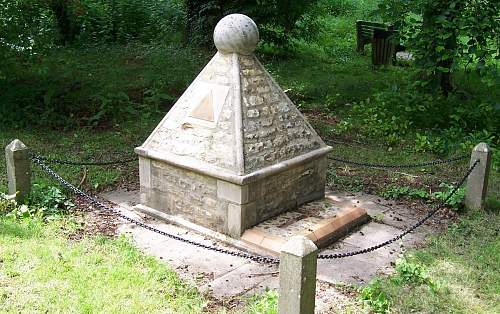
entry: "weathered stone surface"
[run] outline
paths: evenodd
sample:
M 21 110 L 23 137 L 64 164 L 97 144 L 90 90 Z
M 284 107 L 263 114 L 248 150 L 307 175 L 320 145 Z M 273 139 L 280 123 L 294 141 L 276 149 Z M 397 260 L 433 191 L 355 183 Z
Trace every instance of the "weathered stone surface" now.
M 310 314 L 314 313 L 315 305 L 316 280 L 317 262 L 317 249 L 313 242 L 304 237 L 293 237 L 285 246 L 280 256 L 280 270 L 279 283 L 280 281 L 279 313 L 294 314 Z
M 245 172 L 251 172 L 300 155 L 324 146 L 323 142 L 298 110 L 273 80 L 268 73 L 254 56 L 239 56 L 243 105 L 243 120 Z
M 473 170 L 467 180 L 467 184 L 465 198 L 465 204 L 467 208 L 474 209 L 483 209 L 488 187 L 488 179 L 491 166 L 491 162 L 492 152 L 489 146 L 485 143 L 479 143 L 474 149 L 471 156 L 470 165 L 471 167 L 478 159 L 479 163 Z
M 223 18 L 216 26 L 214 32 L 214 43 L 218 50 L 223 53 L 229 53 L 252 54 L 256 47 L 259 40 L 259 34 L 257 26 L 251 18 L 241 14 L 232 14 Z
M 202 71 L 199 76 L 181 97 L 147 140 L 142 147 L 147 150 L 153 150 L 163 155 L 167 153 L 177 160 L 189 159 L 201 164 L 212 165 L 226 169 L 231 172 L 237 173 L 236 148 L 235 136 L 234 113 L 232 101 L 234 90 L 230 83 L 233 79 L 232 69 L 235 65 L 230 55 L 217 54 Z
M 28 148 L 20 140 L 16 139 L 9 144 L 5 149 L 6 162 L 8 186 L 9 194 L 16 195 L 16 200 L 22 200 L 27 195 L 28 195 L 31 189 L 31 172 L 30 161 L 28 153 Z
M 269 218 L 288 210 L 293 209 L 309 201 L 324 196 L 326 161 L 312 161 L 303 165 L 243 186 L 217 179 L 203 174 L 188 170 L 163 162 L 140 157 L 141 180 L 141 203 L 149 207 L 174 215 L 180 215 L 193 222 L 220 232 L 238 237 L 248 228 Z M 231 211 L 228 211 L 230 205 Z
M 238 237 L 247 228 L 268 218 L 312 200 L 323 197 L 326 178 L 326 155 L 331 149 L 325 144 L 252 53 L 258 40 L 258 29 L 250 18 L 240 15 L 230 15 L 219 23 L 213 36 L 219 51 L 189 87 L 141 147 L 135 150 L 140 155 L 141 201 L 144 205 L 174 215 L 180 215 L 191 221 L 224 233 Z
M 165 212 L 171 214 L 180 215 L 196 223 L 209 227 L 221 232 L 227 232 L 227 225 L 225 224 L 227 213 L 227 202 L 219 201 L 217 195 L 217 180 L 213 178 L 167 164 L 163 162 L 153 160 L 150 164 L 150 174 L 141 174 L 141 202 L 145 205 Z M 141 157 L 139 162 L 147 164 L 148 160 Z M 146 182 L 149 182 L 150 186 L 148 187 Z

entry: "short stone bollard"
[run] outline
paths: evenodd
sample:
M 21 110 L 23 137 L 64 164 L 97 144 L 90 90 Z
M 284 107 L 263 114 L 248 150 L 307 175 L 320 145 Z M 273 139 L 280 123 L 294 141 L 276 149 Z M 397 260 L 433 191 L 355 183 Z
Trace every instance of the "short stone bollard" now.
M 492 152 L 489 146 L 485 143 L 479 143 L 473 150 L 471 155 L 470 166 L 472 166 L 478 159 L 480 162 L 471 173 L 467 180 L 467 183 L 465 197 L 465 206 L 470 209 L 484 209 L 484 205 L 488 186 L 488 178 L 491 166 L 491 162 Z
M 279 290 L 279 314 L 314 314 L 315 306 L 316 276 L 317 268 L 317 257 L 318 251 L 316 246 L 312 241 L 305 237 L 301 236 L 297 236 L 288 241 L 281 252 L 280 261 Z
M 30 160 L 27 146 L 19 140 L 15 139 L 5 148 L 8 185 L 9 194 L 14 195 L 16 200 L 19 201 L 23 200 L 29 193 L 31 189 L 31 173 Z

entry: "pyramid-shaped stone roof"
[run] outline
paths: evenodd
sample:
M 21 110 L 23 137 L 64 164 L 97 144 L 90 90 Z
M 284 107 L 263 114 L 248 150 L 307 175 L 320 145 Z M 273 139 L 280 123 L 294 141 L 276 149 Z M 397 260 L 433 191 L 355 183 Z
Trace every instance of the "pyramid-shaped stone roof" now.
M 283 91 L 253 54 L 258 38 L 257 28 L 251 19 L 242 15 L 232 15 L 222 20 L 217 26 L 214 35 L 216 45 L 219 50 L 175 104 L 141 147 L 135 149 L 138 154 L 194 170 L 214 174 L 230 179 L 236 176 L 247 176 L 256 172 L 269 170 L 277 165 L 327 153 L 330 149 L 321 139 Z M 242 42 L 238 44 L 238 34 Z M 235 34 L 235 28 L 241 32 Z

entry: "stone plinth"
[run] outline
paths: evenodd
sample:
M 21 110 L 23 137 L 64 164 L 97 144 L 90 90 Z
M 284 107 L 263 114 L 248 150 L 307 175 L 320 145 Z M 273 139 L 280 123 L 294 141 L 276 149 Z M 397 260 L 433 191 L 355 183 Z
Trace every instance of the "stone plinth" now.
M 310 201 L 324 196 L 326 165 L 326 156 L 331 149 L 321 139 L 253 54 L 258 38 L 257 28 L 250 18 L 238 14 L 225 17 L 216 28 L 214 37 L 218 52 L 189 87 L 141 147 L 135 148 L 140 157 L 141 204 L 180 217 L 238 238 L 246 229 L 266 219 Z

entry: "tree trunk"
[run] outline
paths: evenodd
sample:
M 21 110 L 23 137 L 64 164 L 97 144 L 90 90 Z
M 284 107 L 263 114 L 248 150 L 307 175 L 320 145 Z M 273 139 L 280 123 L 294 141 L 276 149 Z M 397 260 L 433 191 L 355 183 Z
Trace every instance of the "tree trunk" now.
M 74 25 L 71 20 L 70 16 L 70 12 L 68 2 L 71 0 L 51 0 L 50 7 L 53 12 L 56 19 L 57 24 L 60 35 L 61 35 L 62 43 L 66 45 L 75 41 L 76 35 L 76 30 Z
M 424 5 L 423 12 L 423 20 L 422 31 L 426 34 L 434 34 L 439 33 L 439 27 L 443 27 L 442 24 L 434 23 L 437 16 L 447 11 L 449 14 L 445 16 L 448 23 L 449 23 L 447 31 L 452 33 L 450 37 L 444 42 L 444 49 L 441 53 L 441 55 L 446 54 L 452 56 L 454 55 L 457 45 L 457 32 L 456 28 L 449 27 L 455 22 L 456 17 L 455 12 L 460 12 L 460 8 L 449 9 L 449 3 L 445 1 L 438 1 L 430 1 Z M 436 56 L 436 67 L 448 69 L 448 72 L 436 71 L 431 79 L 444 95 L 447 96 L 454 88 L 452 80 L 452 69 L 454 61 L 453 57 L 443 60 L 438 56 Z M 428 50 L 432 53 L 435 51 L 436 45 L 433 41 Z

